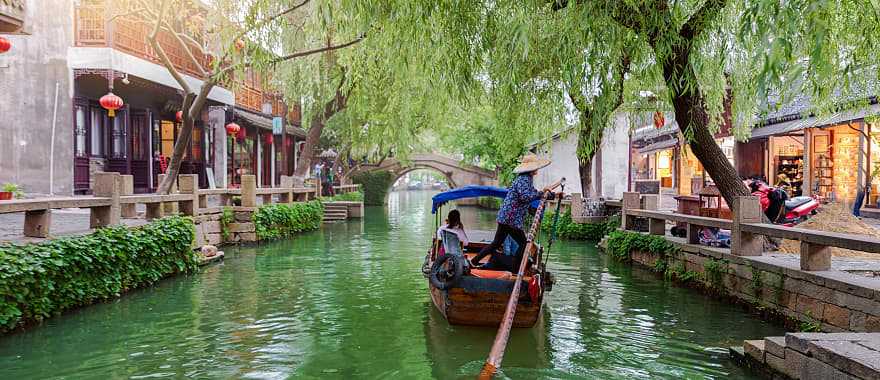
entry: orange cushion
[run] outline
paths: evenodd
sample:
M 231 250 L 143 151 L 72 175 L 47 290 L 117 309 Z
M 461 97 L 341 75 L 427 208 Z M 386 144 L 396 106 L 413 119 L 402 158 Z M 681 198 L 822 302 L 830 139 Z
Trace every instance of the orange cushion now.
M 512 280 L 515 276 L 514 274 L 508 271 L 487 270 L 483 269 L 471 269 L 470 274 L 476 277 L 481 278 L 486 278 L 506 280 Z

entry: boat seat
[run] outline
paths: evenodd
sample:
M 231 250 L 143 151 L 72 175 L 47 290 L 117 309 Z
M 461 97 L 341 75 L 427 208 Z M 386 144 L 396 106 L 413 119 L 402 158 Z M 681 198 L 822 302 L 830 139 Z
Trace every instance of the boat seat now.
M 476 277 L 480 278 L 493 279 L 510 280 L 514 279 L 515 275 L 509 271 L 505 271 L 486 269 L 471 269 L 470 274 Z
M 442 230 L 442 242 L 445 254 L 449 254 L 457 256 L 464 256 L 464 253 L 462 249 L 462 245 L 457 235 L 449 231 Z

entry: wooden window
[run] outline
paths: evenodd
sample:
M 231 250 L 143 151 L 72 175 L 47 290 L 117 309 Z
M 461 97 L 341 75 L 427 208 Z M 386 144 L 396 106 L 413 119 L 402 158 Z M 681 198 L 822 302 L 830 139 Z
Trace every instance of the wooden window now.
M 161 155 L 165 156 L 170 158 L 173 154 L 175 131 L 175 123 L 168 121 L 165 120 L 161 121 L 160 140 L 160 149 Z
M 90 137 L 91 156 L 100 157 L 104 156 L 104 141 L 105 137 L 104 118 L 103 112 L 100 108 L 94 107 L 90 107 Z
M 75 136 L 74 145 L 75 143 L 74 152 L 76 157 L 88 157 L 87 142 L 87 114 L 88 110 L 86 106 L 81 106 L 79 105 L 75 107 L 75 124 L 74 128 Z
M 203 151 L 202 140 L 203 128 L 199 126 L 195 126 L 193 130 L 191 142 L 191 156 L 193 161 L 199 162 L 203 161 Z
M 127 117 L 127 113 L 120 110 L 116 112 L 116 116 L 112 118 L 108 118 L 108 125 L 111 126 L 110 147 L 110 157 L 119 159 L 127 157 L 127 130 L 126 125 Z

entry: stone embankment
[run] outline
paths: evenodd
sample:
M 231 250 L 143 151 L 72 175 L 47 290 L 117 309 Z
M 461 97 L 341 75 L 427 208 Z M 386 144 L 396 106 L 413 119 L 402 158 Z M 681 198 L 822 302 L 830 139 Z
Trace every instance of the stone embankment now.
M 880 333 L 790 333 L 782 337 L 768 337 L 762 340 L 746 340 L 742 348 L 731 348 L 731 356 L 741 364 L 768 378 L 782 378 L 808 380 L 817 379 L 856 379 L 873 380 L 880 379 Z

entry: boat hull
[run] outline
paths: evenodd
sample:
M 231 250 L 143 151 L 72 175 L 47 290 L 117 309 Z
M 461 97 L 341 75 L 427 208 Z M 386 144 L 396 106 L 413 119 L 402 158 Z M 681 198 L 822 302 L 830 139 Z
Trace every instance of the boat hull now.
M 502 319 L 515 282 L 506 280 L 479 278 L 471 276 L 464 276 L 457 285 L 446 290 L 441 290 L 429 284 L 432 300 L 435 306 L 450 324 L 457 325 L 486 326 L 498 326 Z M 537 300 L 531 300 L 528 294 L 528 284 L 523 280 L 514 320 L 513 327 L 533 327 L 541 314 L 542 304 L 542 296 Z

